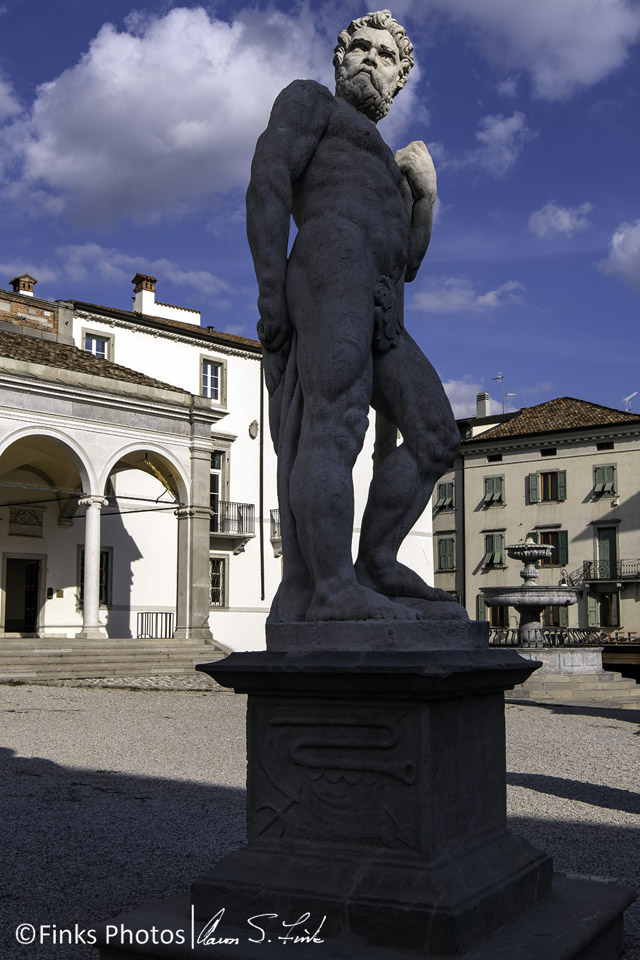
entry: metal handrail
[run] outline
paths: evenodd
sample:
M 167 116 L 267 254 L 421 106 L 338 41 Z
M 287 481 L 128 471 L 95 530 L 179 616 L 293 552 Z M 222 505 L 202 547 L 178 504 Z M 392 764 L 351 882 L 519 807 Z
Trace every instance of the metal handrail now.
M 212 505 L 213 512 L 211 517 L 210 528 L 211 533 L 240 536 L 251 536 L 255 534 L 255 505 L 253 504 L 219 500 Z

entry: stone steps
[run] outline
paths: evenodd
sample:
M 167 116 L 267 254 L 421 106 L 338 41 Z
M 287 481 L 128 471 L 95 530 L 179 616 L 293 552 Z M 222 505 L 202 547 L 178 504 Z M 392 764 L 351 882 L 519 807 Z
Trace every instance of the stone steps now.
M 530 679 L 506 693 L 506 698 L 529 699 L 539 701 L 557 701 L 606 705 L 613 707 L 640 709 L 640 686 L 632 679 L 623 677 L 619 672 L 604 671 L 593 674 L 574 674 L 534 673 Z
M 196 664 L 221 659 L 225 654 L 216 645 L 186 641 L 115 638 L 96 640 L 81 640 L 61 638 L 24 639 L 21 643 L 12 638 L 4 642 L 0 640 L 0 680 L 67 679 L 133 676 L 180 675 L 193 673 Z

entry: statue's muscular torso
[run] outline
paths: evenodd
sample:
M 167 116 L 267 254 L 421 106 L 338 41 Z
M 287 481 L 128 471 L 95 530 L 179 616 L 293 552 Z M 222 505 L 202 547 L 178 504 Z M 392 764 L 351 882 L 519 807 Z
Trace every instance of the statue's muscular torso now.
M 311 81 L 295 81 L 284 93 L 296 88 L 296 100 L 301 92 L 313 110 L 315 120 L 311 132 L 319 136 L 316 148 L 303 174 L 293 185 L 293 217 L 299 231 L 312 222 L 327 216 L 343 218 L 360 227 L 375 256 L 387 262 L 392 261 L 400 272 L 405 261 L 410 227 L 410 214 L 403 200 L 401 173 L 391 151 L 372 122 L 348 103 L 332 96 L 326 88 Z

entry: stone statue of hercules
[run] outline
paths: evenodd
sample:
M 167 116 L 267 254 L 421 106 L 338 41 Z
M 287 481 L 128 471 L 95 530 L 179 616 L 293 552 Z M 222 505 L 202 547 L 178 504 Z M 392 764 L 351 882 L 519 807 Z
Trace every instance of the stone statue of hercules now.
M 413 66 L 412 47 L 403 28 L 384 10 L 356 20 L 340 35 L 335 53 L 336 93 L 313 81 L 294 81 L 276 98 L 267 129 L 258 140 L 247 197 L 248 236 L 259 286 L 259 331 L 270 398 L 270 426 L 278 458 L 278 485 L 283 553 L 283 579 L 271 609 L 270 622 L 464 617 L 463 610 L 449 594 L 431 587 L 396 559 L 399 547 L 424 510 L 435 483 L 456 457 L 459 436 L 449 403 L 435 370 L 403 327 L 403 287 L 415 277 L 429 242 L 437 177 L 425 144 L 415 141 L 393 155 L 376 128 Z M 351 555 L 354 503 L 352 470 L 365 436 L 370 405 L 377 411 L 374 467 L 355 566 Z M 287 252 L 291 214 L 298 230 L 289 258 Z

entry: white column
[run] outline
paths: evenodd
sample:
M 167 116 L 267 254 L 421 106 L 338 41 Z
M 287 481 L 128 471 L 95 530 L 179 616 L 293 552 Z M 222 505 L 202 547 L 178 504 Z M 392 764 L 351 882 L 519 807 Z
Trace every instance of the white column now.
M 84 554 L 83 620 L 82 630 L 77 634 L 78 638 L 99 639 L 107 636 L 106 630 L 99 622 L 99 595 L 101 524 L 101 507 L 108 505 L 108 499 L 100 496 L 90 496 L 82 498 L 78 501 L 79 505 L 86 507 Z

